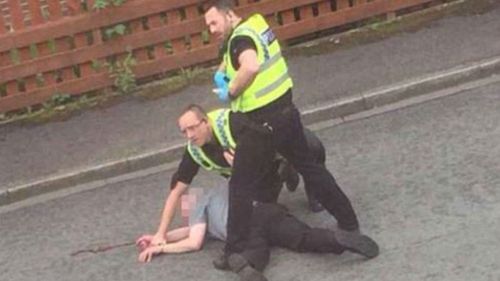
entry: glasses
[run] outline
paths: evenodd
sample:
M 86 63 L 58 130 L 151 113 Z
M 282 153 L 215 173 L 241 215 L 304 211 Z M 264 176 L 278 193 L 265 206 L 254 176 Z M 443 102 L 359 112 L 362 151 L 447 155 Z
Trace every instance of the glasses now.
M 206 120 L 202 119 L 197 123 L 189 126 L 188 126 L 183 129 L 181 129 L 181 133 L 185 135 L 189 132 L 193 132 Z

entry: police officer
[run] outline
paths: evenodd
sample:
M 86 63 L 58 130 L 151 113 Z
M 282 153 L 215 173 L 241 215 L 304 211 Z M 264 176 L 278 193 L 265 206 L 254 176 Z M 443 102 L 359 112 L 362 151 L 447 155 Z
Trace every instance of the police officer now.
M 306 185 L 314 187 L 314 195 L 328 211 L 336 218 L 339 229 L 347 239 L 351 235 L 359 235 L 359 224 L 355 213 L 349 200 L 325 166 L 315 163 L 307 146 L 300 115 L 292 100 L 292 91 L 293 83 L 276 37 L 262 15 L 255 14 L 245 19 L 240 18 L 233 10 L 231 1 L 223 0 L 205 1 L 203 6 L 205 21 L 211 34 L 223 43 L 222 49 L 223 57 L 219 69 L 213 78 L 217 88 L 215 92 L 221 101 L 230 102 L 232 111 L 242 113 L 254 122 L 271 130 L 273 143 L 278 152 L 291 162 L 302 176 Z M 256 187 L 248 183 L 251 179 L 236 171 L 247 171 L 240 166 L 257 166 L 266 159 L 257 159 L 250 150 L 236 152 L 233 168 L 235 172 L 230 182 L 230 200 L 226 254 L 240 250 L 239 244 L 244 243 L 248 223 L 245 219 L 251 211 L 247 204 L 233 204 L 233 202 L 245 202 L 244 197 L 250 192 L 245 189 Z

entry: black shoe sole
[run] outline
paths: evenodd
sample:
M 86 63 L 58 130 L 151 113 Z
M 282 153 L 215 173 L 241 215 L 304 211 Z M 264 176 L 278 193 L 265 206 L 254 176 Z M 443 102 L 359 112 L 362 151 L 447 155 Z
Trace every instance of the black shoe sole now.
M 238 272 L 238 276 L 239 276 L 241 281 L 268 281 L 268 279 L 260 272 L 255 269 L 249 265 L 246 266 Z
M 338 243 L 343 246 L 346 250 L 362 255 L 368 258 L 373 258 L 379 255 L 379 248 L 376 242 L 368 236 L 356 233 L 350 234 L 343 234 L 338 237 L 337 238 Z

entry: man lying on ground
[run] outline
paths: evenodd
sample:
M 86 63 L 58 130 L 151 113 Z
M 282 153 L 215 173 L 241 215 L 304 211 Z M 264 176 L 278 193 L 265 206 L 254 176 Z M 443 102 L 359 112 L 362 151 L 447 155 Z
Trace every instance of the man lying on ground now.
M 337 239 L 333 231 L 325 228 L 314 228 L 299 220 L 288 212 L 284 206 L 276 203 L 266 203 L 254 202 L 249 236 L 247 246 L 243 252 L 230 254 L 224 269 L 228 269 L 238 274 L 241 280 L 267 280 L 262 273 L 269 261 L 270 253 L 270 247 L 274 246 L 287 248 L 297 252 L 312 252 L 341 254 L 345 251 L 356 253 L 368 258 L 376 257 L 380 251 L 377 245 L 370 237 L 364 235 L 350 236 L 347 240 Z M 198 188 L 191 188 L 189 194 L 183 196 L 181 200 L 183 215 L 189 215 L 189 225 L 172 230 L 167 233 L 167 242 L 159 245 L 149 245 L 154 236 L 143 236 L 138 242 L 141 252 L 139 256 L 139 262 L 150 262 L 155 255 L 170 253 L 181 253 L 201 250 L 204 243 L 206 234 L 217 239 L 225 241 L 227 232 L 228 202 L 228 188 L 223 186 L 204 189 Z

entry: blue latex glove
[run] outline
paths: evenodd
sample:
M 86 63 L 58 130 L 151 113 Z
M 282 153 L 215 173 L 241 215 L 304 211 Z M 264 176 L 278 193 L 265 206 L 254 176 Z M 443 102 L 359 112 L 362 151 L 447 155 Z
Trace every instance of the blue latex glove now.
M 216 87 L 214 91 L 222 102 L 228 102 L 229 100 L 229 79 L 224 72 L 220 71 L 217 71 L 214 76 L 214 83 Z
M 228 87 L 229 81 L 229 77 L 227 77 L 225 73 L 221 71 L 217 71 L 214 75 L 214 83 L 216 87 L 217 88 L 221 88 Z

